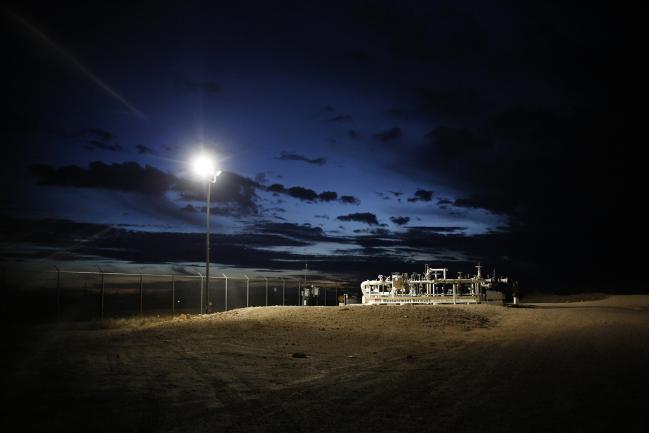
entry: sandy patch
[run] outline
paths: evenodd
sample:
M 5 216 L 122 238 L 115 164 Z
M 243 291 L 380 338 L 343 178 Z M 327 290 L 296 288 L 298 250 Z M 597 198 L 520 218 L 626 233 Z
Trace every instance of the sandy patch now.
M 535 304 L 525 308 L 508 308 L 490 305 L 439 306 L 256 307 L 203 316 L 123 320 L 22 329 L 24 338 L 13 342 L 14 356 L 5 361 L 3 394 L 6 422 L 33 431 L 139 431 L 180 432 L 199 431 L 260 432 L 282 431 L 303 432 L 480 431 L 605 431 L 611 424 L 630 432 L 643 428 L 649 353 L 649 296 L 614 296 L 603 299 L 565 304 Z M 624 407 L 623 419 L 611 407 Z

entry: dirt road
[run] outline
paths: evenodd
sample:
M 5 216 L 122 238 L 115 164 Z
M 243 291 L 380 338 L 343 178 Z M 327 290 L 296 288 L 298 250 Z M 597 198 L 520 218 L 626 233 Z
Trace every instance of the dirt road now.
M 8 328 L 3 363 L 3 424 L 25 431 L 144 432 L 381 432 L 404 431 L 412 432 L 605 431 L 646 431 L 649 376 L 649 296 L 612 296 L 597 301 L 536 304 L 521 309 L 486 305 L 455 306 L 293 307 L 250 308 L 205 316 L 179 317 L 172 319 L 135 319 L 50 326 Z

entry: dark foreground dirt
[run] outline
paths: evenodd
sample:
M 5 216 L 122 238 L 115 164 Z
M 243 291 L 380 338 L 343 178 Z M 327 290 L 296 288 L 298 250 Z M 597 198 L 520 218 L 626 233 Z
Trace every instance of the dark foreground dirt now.
M 522 309 L 493 306 L 272 307 L 243 309 L 206 316 L 178 317 L 174 319 L 135 319 L 33 327 L 5 326 L 4 355 L 2 365 L 2 431 L 82 432 L 438 432 L 484 432 L 647 431 L 649 371 L 649 296 L 615 296 L 586 302 L 534 304 Z

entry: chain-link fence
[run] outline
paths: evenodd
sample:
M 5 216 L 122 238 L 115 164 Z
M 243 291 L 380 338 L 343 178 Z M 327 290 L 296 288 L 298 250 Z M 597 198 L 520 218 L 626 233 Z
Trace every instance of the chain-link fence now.
M 209 286 L 204 275 L 135 273 L 92 271 L 72 271 L 55 269 L 50 271 L 4 273 L 0 276 L 4 301 L 2 305 L 4 313 L 20 314 L 23 319 L 44 320 L 86 320 L 137 315 L 171 315 L 187 313 L 204 313 L 209 295 L 210 313 L 251 306 L 304 305 L 305 288 L 313 286 L 319 287 L 315 305 L 330 306 L 337 305 L 343 298 L 343 283 L 324 280 L 308 280 L 305 287 L 304 279 L 285 277 L 210 275 Z M 310 304 L 314 306 L 314 299 L 310 298 Z

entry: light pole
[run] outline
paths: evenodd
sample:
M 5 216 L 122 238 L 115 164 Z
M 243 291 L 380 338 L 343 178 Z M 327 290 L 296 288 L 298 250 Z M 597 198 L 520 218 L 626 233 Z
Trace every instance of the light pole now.
M 214 160 L 207 155 L 202 154 L 195 157 L 192 164 L 194 171 L 202 180 L 207 181 L 206 210 L 206 281 L 205 313 L 210 313 L 211 302 L 210 301 L 209 279 L 210 259 L 210 213 L 211 191 L 211 184 L 215 183 L 217 177 L 221 174 L 221 170 L 216 170 Z

